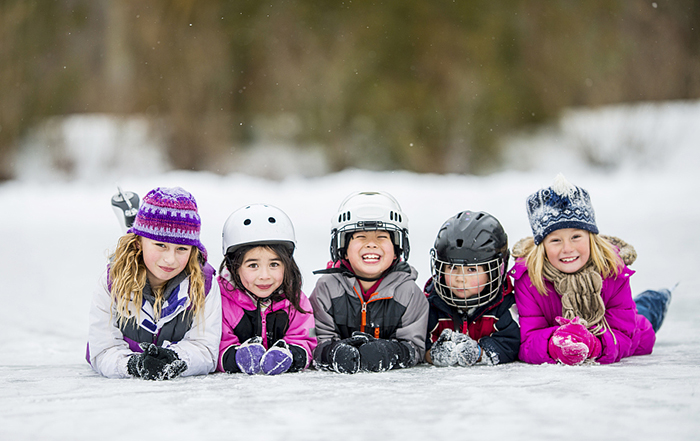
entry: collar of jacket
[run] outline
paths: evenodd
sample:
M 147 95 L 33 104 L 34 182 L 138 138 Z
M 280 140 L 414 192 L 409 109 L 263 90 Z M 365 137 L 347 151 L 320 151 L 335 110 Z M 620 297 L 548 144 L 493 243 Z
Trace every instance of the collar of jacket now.
M 364 278 L 357 275 L 352 271 L 350 266 L 342 264 L 340 267 L 335 267 L 318 270 L 313 271 L 313 274 L 341 274 L 349 277 L 353 277 L 365 281 L 376 281 L 387 276 L 389 274 L 393 272 L 402 272 L 411 273 L 410 265 L 404 261 L 398 260 L 393 264 L 377 278 Z

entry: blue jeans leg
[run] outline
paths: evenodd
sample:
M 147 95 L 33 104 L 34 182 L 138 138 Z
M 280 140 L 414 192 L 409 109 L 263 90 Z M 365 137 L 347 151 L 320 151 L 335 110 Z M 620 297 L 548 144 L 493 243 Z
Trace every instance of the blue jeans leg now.
M 662 324 L 668 309 L 671 299 L 671 291 L 665 288 L 658 290 L 647 290 L 640 294 L 634 299 L 637 306 L 638 313 L 644 316 L 650 321 L 655 332 L 658 331 Z

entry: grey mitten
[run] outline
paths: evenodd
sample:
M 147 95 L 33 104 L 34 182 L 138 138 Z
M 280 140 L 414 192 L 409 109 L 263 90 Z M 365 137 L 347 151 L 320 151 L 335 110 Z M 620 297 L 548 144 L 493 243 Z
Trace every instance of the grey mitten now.
M 453 343 L 455 343 L 454 353 L 457 363 L 461 366 L 472 366 L 478 361 L 481 356 L 481 349 L 476 341 L 467 335 L 465 334 L 454 332 L 452 338 Z
M 429 351 L 434 365 L 439 367 L 454 366 L 471 366 L 475 364 L 481 356 L 481 349 L 476 341 L 467 335 L 462 333 L 456 332 L 450 329 L 444 329 Z
M 454 333 L 453 329 L 445 328 L 438 338 L 433 344 L 430 350 L 430 354 L 432 361 L 435 366 L 442 367 L 453 366 L 457 364 L 457 360 L 455 352 L 456 344 L 451 340 Z

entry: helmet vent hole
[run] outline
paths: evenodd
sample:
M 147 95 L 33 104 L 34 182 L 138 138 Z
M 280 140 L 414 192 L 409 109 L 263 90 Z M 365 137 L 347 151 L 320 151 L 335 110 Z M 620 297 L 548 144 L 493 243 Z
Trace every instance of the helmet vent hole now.
M 276 223 L 276 219 L 273 217 L 269 217 L 268 220 L 268 222 L 272 224 Z
M 247 219 L 245 220 L 244 220 L 243 224 L 246 225 L 246 226 L 251 224 L 251 219 Z
M 457 246 L 461 248 L 463 245 L 463 239 L 457 239 L 456 242 Z

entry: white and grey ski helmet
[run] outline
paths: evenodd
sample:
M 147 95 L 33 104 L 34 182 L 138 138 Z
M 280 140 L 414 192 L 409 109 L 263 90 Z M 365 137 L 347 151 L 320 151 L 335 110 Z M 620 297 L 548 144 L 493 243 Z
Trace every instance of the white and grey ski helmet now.
M 294 227 L 289 217 L 280 209 L 271 205 L 263 204 L 253 204 L 242 207 L 231 214 L 224 224 L 222 235 L 222 251 L 224 255 L 231 253 L 242 246 L 251 245 L 262 245 L 281 244 L 287 247 L 292 255 L 296 245 Z
M 407 261 L 410 249 L 408 237 L 408 219 L 395 198 L 387 192 L 357 192 L 351 194 L 343 200 L 336 215 L 331 219 L 331 244 L 330 249 L 332 261 L 343 260 L 349 236 L 355 231 L 384 230 L 391 233 L 397 257 L 403 255 L 403 259 Z

